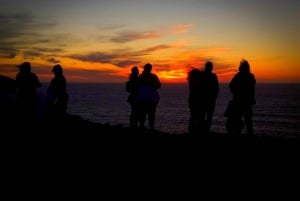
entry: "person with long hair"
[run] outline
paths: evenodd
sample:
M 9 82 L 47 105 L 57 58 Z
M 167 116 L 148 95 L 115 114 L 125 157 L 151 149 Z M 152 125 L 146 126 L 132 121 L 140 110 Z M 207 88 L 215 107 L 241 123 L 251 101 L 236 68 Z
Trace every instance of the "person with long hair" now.
M 240 63 L 239 68 L 239 73 L 235 74 L 231 81 L 229 85 L 231 91 L 233 95 L 233 99 L 236 104 L 236 106 L 238 109 L 240 114 L 244 121 L 246 129 L 246 133 L 250 135 L 254 134 L 253 129 L 253 107 L 256 103 L 255 96 L 255 92 L 256 80 L 254 75 L 250 71 L 250 65 L 248 61 L 243 59 Z
M 54 78 L 51 81 L 47 92 L 49 108 L 48 109 L 50 110 L 51 114 L 57 117 L 61 117 L 65 114 L 66 114 L 67 109 L 67 105 L 69 97 L 67 91 L 66 93 L 67 83 L 65 76 L 63 74 L 63 70 L 62 65 L 58 64 L 54 66 L 52 70 L 54 74 Z

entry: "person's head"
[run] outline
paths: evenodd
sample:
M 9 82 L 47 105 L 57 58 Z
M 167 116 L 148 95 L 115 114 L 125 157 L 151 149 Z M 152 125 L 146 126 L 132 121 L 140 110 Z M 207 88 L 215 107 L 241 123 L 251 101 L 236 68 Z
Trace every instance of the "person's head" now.
M 205 68 L 204 71 L 207 72 L 212 72 L 213 68 L 213 63 L 211 61 L 207 61 L 205 64 Z
M 139 70 L 137 66 L 135 66 L 131 68 L 131 76 L 138 76 L 139 74 Z
M 151 73 L 152 67 L 153 66 L 149 63 L 148 63 L 144 65 L 144 73 Z
M 201 79 L 202 71 L 196 68 L 191 69 L 188 73 L 188 82 L 190 83 L 194 83 L 195 81 L 199 81 Z
M 58 64 L 54 66 L 52 71 L 53 71 L 55 75 L 62 75 L 63 74 L 63 70 L 60 64 Z
M 239 70 L 241 73 L 249 73 L 250 71 L 250 66 L 247 60 L 243 59 L 242 59 L 240 63 Z
M 21 72 L 31 72 L 31 63 L 29 62 L 23 62 L 23 63 L 19 65 L 19 68 Z

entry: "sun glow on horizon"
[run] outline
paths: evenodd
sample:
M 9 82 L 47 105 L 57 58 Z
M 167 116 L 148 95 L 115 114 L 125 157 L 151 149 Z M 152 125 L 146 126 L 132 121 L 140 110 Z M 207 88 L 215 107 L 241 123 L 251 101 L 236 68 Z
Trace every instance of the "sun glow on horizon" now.
M 15 78 L 17 72 L 16 65 L 26 61 L 31 62 L 33 71 L 44 81 L 48 81 L 52 75 L 51 69 L 57 63 L 61 64 L 70 82 L 123 82 L 129 77 L 131 66 L 137 66 L 142 70 L 144 63 L 151 63 L 154 71 L 163 82 L 186 82 L 188 72 L 191 67 L 202 68 L 205 61 L 209 60 L 214 63 L 214 72 L 218 75 L 220 82 L 228 82 L 237 71 L 240 59 L 245 58 L 250 62 L 251 70 L 260 82 L 300 82 L 300 68 L 298 60 L 300 49 L 300 28 L 298 21 L 300 14 L 299 10 L 300 2 L 295 0 L 289 0 L 289 3 L 276 0 L 274 4 L 267 2 L 255 0 L 236 4 L 234 0 L 211 2 L 189 0 L 183 1 L 166 0 L 160 1 L 133 1 L 129 0 L 77 2 L 63 1 L 59 2 L 47 0 L 40 2 L 8 0 L 3 0 L 3 5 L 0 9 L 0 34 L 0 74 Z

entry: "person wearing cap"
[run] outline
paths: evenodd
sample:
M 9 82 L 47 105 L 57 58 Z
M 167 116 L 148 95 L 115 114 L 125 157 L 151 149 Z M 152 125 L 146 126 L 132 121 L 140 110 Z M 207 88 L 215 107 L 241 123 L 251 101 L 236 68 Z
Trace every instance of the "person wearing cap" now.
M 16 77 L 16 81 L 17 99 L 16 98 L 17 104 L 18 116 L 22 122 L 34 120 L 32 119 L 35 118 L 36 114 L 36 108 L 38 100 L 36 89 L 41 86 L 41 84 L 36 74 L 32 72 L 31 71 L 31 63 L 29 62 L 24 62 L 18 66 L 19 68 L 19 72 Z

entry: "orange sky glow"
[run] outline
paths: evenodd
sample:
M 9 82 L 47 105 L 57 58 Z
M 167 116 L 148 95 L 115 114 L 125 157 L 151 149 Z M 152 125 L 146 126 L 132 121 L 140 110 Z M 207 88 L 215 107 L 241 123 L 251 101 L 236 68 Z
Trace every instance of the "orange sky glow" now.
M 32 1 L 0 0 L 2 5 L 0 9 L 0 74 L 14 79 L 18 71 L 17 65 L 25 61 L 32 62 L 32 71 L 36 73 L 42 82 L 49 82 L 53 76 L 51 71 L 53 66 L 58 63 L 62 65 L 68 82 L 124 83 L 128 78 L 131 67 L 138 66 L 141 73 L 145 63 L 153 64 L 153 73 L 157 74 L 162 82 L 171 83 L 187 82 L 188 71 L 192 68 L 202 69 L 206 61 L 212 61 L 214 65 L 214 71 L 221 83 L 228 83 L 236 72 L 241 59 L 247 59 L 258 82 L 267 83 L 279 82 L 296 83 L 300 82 L 300 67 L 298 62 L 300 50 L 300 25 L 298 21 L 300 5 L 299 1 L 293 0 L 268 2 L 256 1 L 237 2 L 233 0 L 227 2 L 202 0 L 197 1 L 191 0 L 181 1 L 177 0 L 145 1 L 132 0 L 98 1 L 77 1 L 72 3 L 68 1 L 47 1 L 32 3 Z

